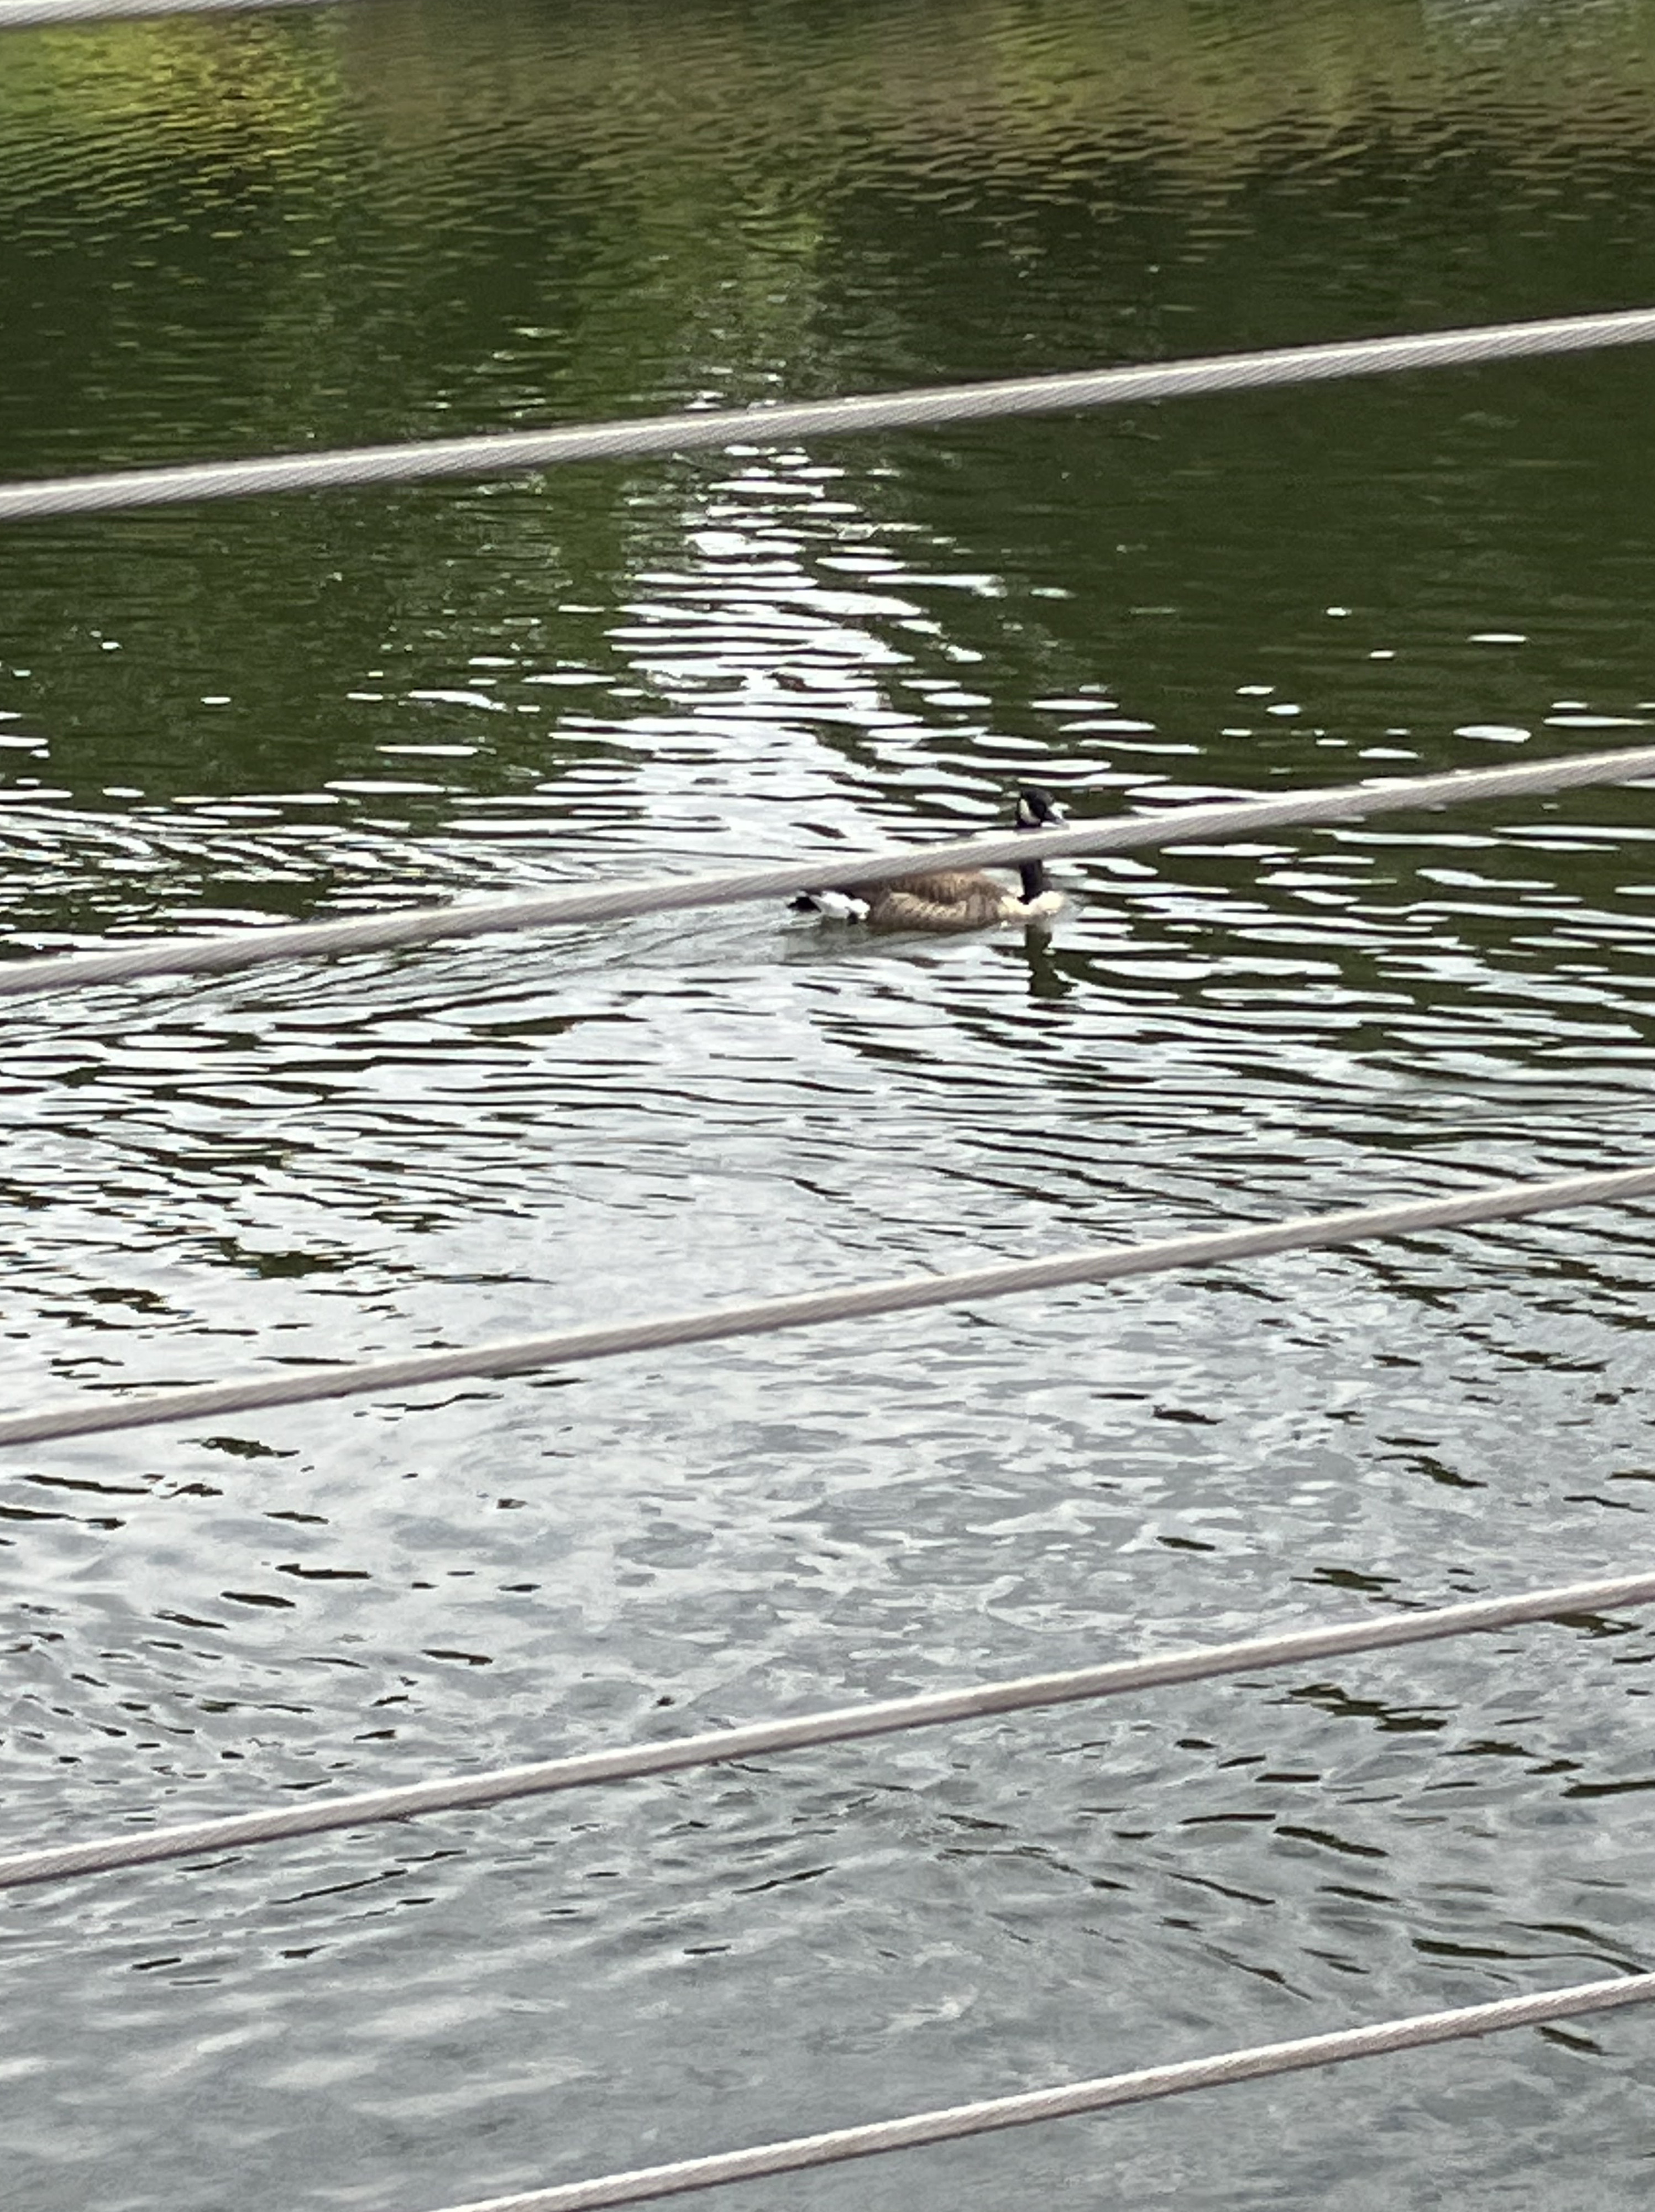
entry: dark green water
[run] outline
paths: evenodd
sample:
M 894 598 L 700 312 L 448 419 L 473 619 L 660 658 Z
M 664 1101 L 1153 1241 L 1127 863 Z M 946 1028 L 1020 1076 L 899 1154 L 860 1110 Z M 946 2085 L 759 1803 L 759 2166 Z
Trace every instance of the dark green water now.
M 996 819 L 1009 777 L 1038 767 L 1077 811 L 1604 746 L 1655 726 L 1655 358 L 1629 353 L 1057 422 L 13 529 L 0 537 L 0 878 L 10 950 L 812 852 Z M 1377 1 L 361 4 L 324 14 L 0 38 L 0 477 L 857 390 L 1655 302 L 1655 5 Z M 1056 938 L 853 946 L 779 915 L 728 913 L 46 1003 L 4 1015 L 6 1402 L 502 1336 L 617 1315 L 1646 1157 L 1651 1115 L 1652 819 L 1634 791 L 1071 870 Z M 7 1840 L 24 1844 L 1318 1619 L 1622 1569 L 1655 1481 L 1646 1208 L 593 1370 L 591 1376 L 16 1454 L 0 1472 Z M 33 1893 L 7 1907 L 0 2199 L 34 2212 L 424 2208 L 968 2098 L 1648 1966 L 1648 1631 L 1581 1622 L 1296 1679 L 1237 1683 Z M 1649 2022 L 1632 2014 L 822 2174 L 763 2194 L 765 2209 L 1109 2205 L 1632 2212 L 1649 2201 Z

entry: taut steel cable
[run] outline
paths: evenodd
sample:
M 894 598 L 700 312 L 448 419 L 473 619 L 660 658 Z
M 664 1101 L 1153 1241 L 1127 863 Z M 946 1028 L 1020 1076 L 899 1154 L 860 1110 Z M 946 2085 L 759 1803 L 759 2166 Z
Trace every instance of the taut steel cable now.
M 543 2189 L 450 2208 L 450 2212 L 597 2212 L 676 2195 L 1135 2104 L 1647 2002 L 1655 1997 L 1655 1974 L 1645 1973 L 1403 2019 L 988 2100 Z
M 236 460 L 123 470 L 0 486 L 0 522 L 291 492 L 527 473 L 576 462 L 626 460 L 722 448 L 1057 414 L 1195 396 L 1259 390 L 1421 369 L 1515 361 L 1647 343 L 1655 337 L 1655 308 L 1267 350 L 1171 362 L 731 410 L 696 410 L 532 432 L 495 434 Z
M 94 1397 L 0 1419 L 0 1447 L 192 1421 L 266 1408 L 396 1392 L 467 1378 L 509 1376 L 613 1357 L 1064 1287 L 1528 1216 L 1561 1209 L 1622 1202 L 1655 1192 L 1655 1165 L 1533 1182 L 1495 1184 L 1445 1196 L 1261 1223 L 1126 1246 L 1107 1246 L 950 1273 L 907 1278 L 357 1364 L 311 1365 L 278 1374 L 113 1399 Z
M 1249 836 L 1268 829 L 1328 825 L 1384 813 L 1532 796 L 1655 777 L 1655 745 L 1302 792 L 1272 798 L 1177 805 L 1163 811 L 1048 831 L 1006 833 L 934 845 L 886 847 L 859 858 L 824 858 L 725 874 L 687 876 L 374 915 L 337 921 L 255 927 L 223 934 L 143 939 L 100 951 L 0 961 L 0 999 L 33 996 L 163 975 L 232 973 L 275 963 L 385 951 L 489 934 L 593 923 L 705 907 L 788 898 L 795 893 L 943 868 L 1012 866 L 1026 860 L 1092 855 Z
M 1655 1602 L 1654 1572 L 1270 1635 L 1044 1676 L 1022 1678 L 731 1728 L 471 1775 L 456 1776 L 283 1808 L 18 1852 L 0 1860 L 0 1888 L 48 1882 L 460 1809 L 481 1808 L 521 1799 L 900 1732 L 1405 1646 L 1549 1620 L 1592 1616 Z
M 246 13 L 279 8 L 332 6 L 338 0 L 0 0 L 0 29 L 81 27 L 106 21 L 168 16 Z

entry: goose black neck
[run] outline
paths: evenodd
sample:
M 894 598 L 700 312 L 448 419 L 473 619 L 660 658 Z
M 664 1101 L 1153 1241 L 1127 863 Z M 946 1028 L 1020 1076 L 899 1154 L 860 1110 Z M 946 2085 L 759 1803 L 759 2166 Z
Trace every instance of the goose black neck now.
M 1019 868 L 1023 900 L 1026 903 L 1043 895 L 1050 886 L 1044 861 L 1037 859 L 1021 862 Z

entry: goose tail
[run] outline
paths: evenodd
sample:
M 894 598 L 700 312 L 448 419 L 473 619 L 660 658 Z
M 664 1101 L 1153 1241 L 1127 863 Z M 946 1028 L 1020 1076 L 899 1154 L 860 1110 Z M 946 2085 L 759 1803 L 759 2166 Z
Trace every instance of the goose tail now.
M 789 902 L 791 911 L 818 915 L 831 919 L 850 921 L 866 920 L 870 910 L 867 900 L 848 892 L 836 890 L 802 892 Z

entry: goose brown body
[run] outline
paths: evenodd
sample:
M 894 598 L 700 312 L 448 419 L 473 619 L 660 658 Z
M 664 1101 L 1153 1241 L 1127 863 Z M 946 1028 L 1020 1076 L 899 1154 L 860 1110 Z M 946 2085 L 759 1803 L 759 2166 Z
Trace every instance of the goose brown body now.
M 886 931 L 965 932 L 1010 922 L 1039 921 L 1062 908 L 1064 896 L 1050 886 L 1044 862 L 1034 860 L 1020 864 L 1020 885 L 1015 890 L 982 871 L 961 870 L 917 873 L 885 881 L 804 894 L 792 902 L 794 908 Z M 1024 786 L 1018 794 L 1017 828 L 1032 830 L 1054 825 L 1062 819 L 1062 811 L 1044 789 Z
M 849 889 L 847 897 L 866 909 L 861 915 L 847 915 L 875 928 L 937 931 L 970 931 L 1054 912 L 1062 902 L 1060 895 L 1043 890 L 1030 900 L 980 872 L 952 872 L 908 878 Z

